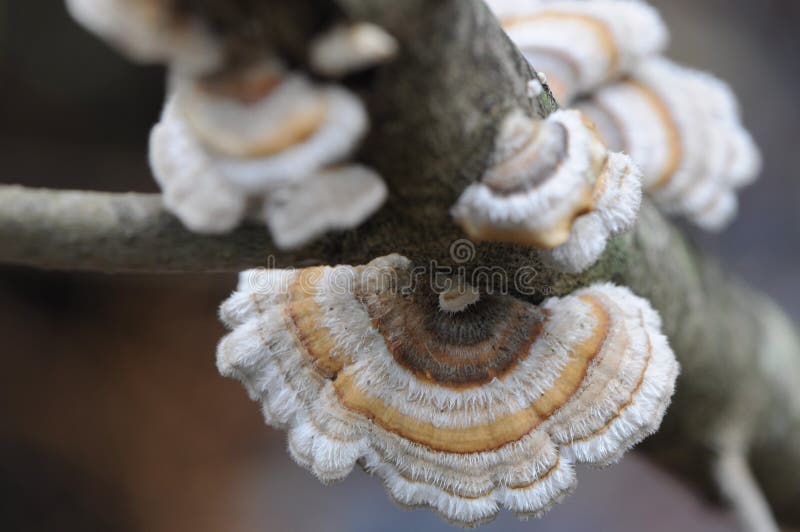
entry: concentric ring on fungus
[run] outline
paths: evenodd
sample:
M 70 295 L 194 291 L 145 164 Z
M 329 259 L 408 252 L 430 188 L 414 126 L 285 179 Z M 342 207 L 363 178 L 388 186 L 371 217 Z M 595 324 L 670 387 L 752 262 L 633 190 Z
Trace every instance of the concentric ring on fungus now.
M 737 210 L 736 190 L 752 182 L 760 171 L 761 161 L 759 151 L 749 134 L 742 125 L 735 98 L 726 84 L 708 74 L 681 66 L 663 58 L 652 58 L 639 64 L 628 77 L 600 89 L 591 96 L 577 102 L 577 106 L 598 124 L 599 133 L 612 149 L 625 151 L 641 166 L 645 190 L 665 212 L 683 215 L 704 230 L 721 230 L 732 220 Z
M 544 258 L 561 270 L 572 272 L 582 271 L 596 262 L 604 250 L 608 239 L 629 229 L 635 222 L 641 202 L 641 174 L 629 157 L 621 153 L 610 152 L 600 140 L 595 125 L 578 110 L 556 111 L 543 120 L 535 120 L 516 109 L 508 114 L 500 126 L 491 160 L 480 181 L 467 187 L 451 211 L 455 220 L 469 237 L 474 240 L 507 242 L 540 248 Z
M 326 483 L 344 478 L 357 463 L 382 478 L 392 499 L 405 506 L 429 506 L 454 523 L 470 526 L 493 518 L 502 506 L 522 515 L 539 515 L 575 487 L 574 463 L 602 465 L 615 461 L 630 447 L 657 428 L 671 396 L 678 367 L 660 327 L 660 320 L 648 303 L 625 288 L 600 283 L 561 298 L 550 298 L 538 307 L 506 295 L 482 293 L 463 285 L 438 293 L 432 288 L 413 283 L 412 263 L 393 254 L 359 267 L 344 266 L 244 272 L 237 292 L 221 307 L 221 318 L 233 331 L 219 343 L 218 364 L 221 373 L 241 380 L 254 400 L 260 401 L 268 424 L 288 429 L 290 455 Z
M 591 2 L 566 0 L 544 2 L 529 0 L 488 0 L 502 27 L 535 69 L 546 74 L 549 86 L 561 105 L 569 106 L 576 97 L 586 94 L 630 71 L 638 62 L 664 49 L 668 39 L 667 29 L 655 10 L 643 2 L 632 2 L 616 0 L 595 0 Z
M 277 59 L 262 58 L 201 78 L 174 76 L 173 91 L 167 101 L 160 121 L 151 131 L 150 158 L 154 176 L 162 189 L 165 206 L 193 231 L 204 233 L 224 233 L 233 229 L 245 218 L 258 218 L 267 224 L 276 246 L 281 249 L 295 249 L 329 231 L 356 227 L 381 207 L 388 193 L 385 183 L 374 170 L 348 160 L 368 128 L 368 116 L 360 99 L 342 86 L 319 85 L 302 73 L 288 71 Z

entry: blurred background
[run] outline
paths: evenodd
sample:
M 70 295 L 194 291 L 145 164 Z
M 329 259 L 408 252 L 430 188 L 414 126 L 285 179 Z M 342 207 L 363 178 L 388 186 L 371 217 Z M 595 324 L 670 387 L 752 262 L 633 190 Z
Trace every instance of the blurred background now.
M 214 346 L 224 332 L 216 319 L 216 307 L 236 285 L 234 275 L 113 275 L 60 273 L 0 266 L 0 491 L 0 530 L 7 531 L 283 531 L 452 530 L 427 510 L 404 511 L 389 502 L 378 481 L 358 471 L 340 485 L 325 488 L 287 457 L 284 434 L 267 427 L 239 384 L 219 377 L 214 365 Z M 159 114 L 163 90 L 163 71 L 129 64 L 70 21 L 60 0 L 0 0 L 0 183 L 113 191 L 156 191 L 146 164 L 146 135 Z M 796 104 L 800 86 L 800 3 L 795 0 L 656 0 L 671 29 L 673 58 L 711 71 L 731 82 L 742 103 L 744 118 L 763 150 L 766 164 L 761 180 L 742 195 L 740 217 L 723 236 L 706 236 L 690 231 L 697 244 L 776 299 L 800 321 L 800 107 Z M 580 470 L 578 491 L 543 519 L 523 522 L 505 514 L 482 531 L 724 531 L 737 529 L 730 515 L 707 507 L 693 493 L 633 453 L 608 471 Z

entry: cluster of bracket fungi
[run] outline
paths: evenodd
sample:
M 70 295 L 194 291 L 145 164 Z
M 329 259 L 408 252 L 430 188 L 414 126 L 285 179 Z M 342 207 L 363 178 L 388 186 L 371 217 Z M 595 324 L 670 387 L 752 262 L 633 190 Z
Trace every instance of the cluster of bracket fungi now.
M 442 290 L 410 282 L 412 261 L 392 254 L 365 265 L 243 272 L 236 292 L 221 307 L 221 318 L 232 331 L 219 344 L 217 360 L 221 374 L 238 378 L 262 409 L 267 423 L 287 430 L 291 457 L 325 483 L 345 478 L 357 463 L 380 477 L 398 504 L 429 506 L 450 521 L 468 527 L 493 518 L 502 506 L 524 516 L 541 514 L 575 487 L 575 463 L 606 465 L 658 428 L 672 394 L 679 368 L 651 305 L 624 287 L 598 283 L 537 305 L 461 283 Z M 754 179 L 760 164 L 757 148 L 740 124 L 736 102 L 727 86 L 710 75 L 679 66 L 660 56 L 668 33 L 657 13 L 643 2 L 616 0 L 488 0 L 500 24 L 540 74 L 527 88 L 535 95 L 549 86 L 565 108 L 541 120 L 513 110 L 500 125 L 493 153 L 480 180 L 467 187 L 451 211 L 455 221 L 473 240 L 509 242 L 536 248 L 547 262 L 566 272 L 580 272 L 598 260 L 610 238 L 634 226 L 643 192 L 667 212 L 682 215 L 705 229 L 721 229 L 736 212 L 735 190 Z M 375 67 L 403 52 L 397 41 L 382 28 L 356 20 L 327 30 L 309 45 L 311 76 L 265 51 L 233 48 L 196 16 L 180 10 L 172 0 L 66 0 L 77 20 L 136 60 L 168 64 L 170 87 L 163 114 L 151 135 L 150 159 L 166 205 L 191 231 L 225 234 L 245 219 L 263 220 L 278 247 L 293 249 L 329 231 L 355 227 L 380 208 L 389 192 L 377 172 L 352 160 L 370 119 L 359 97 L 334 80 L 352 71 Z

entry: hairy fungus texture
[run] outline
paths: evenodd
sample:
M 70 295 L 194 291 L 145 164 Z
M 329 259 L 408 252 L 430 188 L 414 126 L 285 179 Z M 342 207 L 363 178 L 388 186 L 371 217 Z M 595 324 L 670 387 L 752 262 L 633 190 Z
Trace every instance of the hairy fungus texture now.
M 233 73 L 227 73 L 211 79 L 195 80 L 179 83 L 173 97 L 179 114 L 187 123 L 191 132 L 214 159 L 223 177 L 245 190 L 255 192 L 269 191 L 279 184 L 301 179 L 317 169 L 347 157 L 359 143 L 368 127 L 368 118 L 362 102 L 346 89 L 335 86 L 316 86 L 302 74 L 286 72 L 274 62 L 263 62 Z
M 222 57 L 221 48 L 209 30 L 199 21 L 179 13 L 174 0 L 66 0 L 68 10 L 76 20 L 89 30 L 110 43 L 132 59 L 141 62 L 169 64 L 174 70 L 190 73 L 200 73 L 209 71 L 220 65 Z
M 682 215 L 706 230 L 718 230 L 726 226 L 735 215 L 737 206 L 736 189 L 751 183 L 759 173 L 761 164 L 759 152 L 748 132 L 742 126 L 735 98 L 726 84 L 708 74 L 681 66 L 662 58 L 654 58 L 639 65 L 629 77 L 599 90 L 577 106 L 595 121 L 602 136 L 611 148 L 626 151 L 642 167 L 645 188 L 661 208 L 668 212 Z
M 660 318 L 647 302 L 624 288 L 602 283 L 534 306 L 507 295 L 479 294 L 468 285 L 439 292 L 415 282 L 410 261 L 393 254 L 361 267 L 344 266 L 243 272 L 238 291 L 221 307 L 221 318 L 232 331 L 218 346 L 217 363 L 222 374 L 240 379 L 253 399 L 261 403 L 267 424 L 287 429 L 291 456 L 325 483 L 343 479 L 357 463 L 382 478 L 391 497 L 402 505 L 429 506 L 453 523 L 470 526 L 493 518 L 503 506 L 523 516 L 541 514 L 576 486 L 574 463 L 605 465 L 618 459 L 630 447 L 657 428 L 673 391 L 678 365 L 660 329 Z
M 609 236 L 628 230 L 635 221 L 641 200 L 641 177 L 635 165 L 623 154 L 609 152 L 599 139 L 594 127 L 579 111 L 557 111 L 542 121 L 535 120 L 515 110 L 502 123 L 496 142 L 494 155 L 481 180 L 466 189 L 451 212 L 470 239 L 511 242 L 548 250 L 546 255 L 556 266 L 569 271 L 580 271 L 595 262 L 604 249 Z
M 193 231 L 205 233 L 221 233 L 229 231 L 236 227 L 245 215 L 247 199 L 246 195 L 222 175 L 216 167 L 213 156 L 207 152 L 192 131 L 175 104 L 174 99 L 169 99 L 166 104 L 159 123 L 153 128 L 150 137 L 149 157 L 154 177 L 161 189 L 165 207 L 179 218 L 186 227 Z
M 645 3 L 616 0 L 601 0 L 591 1 L 489 0 L 488 3 L 498 17 L 502 26 L 535 69 L 546 73 L 548 83 L 559 101 L 567 104 L 578 95 L 586 93 L 628 71 L 642 59 L 663 50 L 668 40 L 668 32 L 656 11 Z
M 349 157 L 368 128 L 368 117 L 361 101 L 346 89 L 335 86 L 317 86 L 302 74 L 286 72 L 275 60 L 262 62 L 200 79 L 178 79 L 159 123 L 152 131 L 150 152 L 153 171 L 164 193 L 165 205 L 191 229 L 198 232 L 219 233 L 231 230 L 247 215 L 266 220 L 278 247 L 292 247 L 300 245 L 328 230 L 354 227 L 378 209 L 385 199 L 386 189 L 377 173 L 357 165 L 333 166 Z
M 503 27 L 537 71 L 544 73 L 554 93 L 563 105 L 577 107 L 596 123 L 602 138 L 612 151 L 626 152 L 642 170 L 645 190 L 665 212 L 684 216 L 705 230 L 721 230 L 733 219 L 737 208 L 736 189 L 752 182 L 760 170 L 760 155 L 750 135 L 742 126 L 736 100 L 728 86 L 711 75 L 677 65 L 659 56 L 668 41 L 668 33 L 656 11 L 645 3 L 622 0 L 567 1 L 557 0 L 488 0 Z
M 150 139 L 150 165 L 163 193 L 164 205 L 192 231 L 203 233 L 225 233 L 236 227 L 246 216 L 266 221 L 278 248 L 297 247 L 329 230 L 353 228 L 372 214 L 385 200 L 387 188 L 375 172 L 356 164 L 334 167 L 347 161 L 368 129 L 368 116 L 359 98 L 341 86 L 320 86 L 301 73 L 287 71 L 276 58 L 253 59 L 254 51 L 234 53 L 236 46 L 220 43 L 175 0 L 66 0 L 75 19 L 138 61 L 166 63 L 170 69 L 172 90 L 158 124 L 153 129 Z M 360 67 L 391 56 L 397 44 L 377 26 L 358 25 L 332 32 L 322 39 L 314 56 L 334 74 L 346 67 Z
M 641 173 L 629 156 L 618 153 L 609 153 L 604 170 L 598 178 L 592 193 L 593 209 L 588 213 L 577 218 L 573 224 L 570 237 L 567 242 L 555 248 L 541 252 L 542 258 L 556 268 L 572 273 L 581 272 L 594 264 L 604 251 L 608 240 L 614 236 L 628 231 L 636 222 L 641 202 Z

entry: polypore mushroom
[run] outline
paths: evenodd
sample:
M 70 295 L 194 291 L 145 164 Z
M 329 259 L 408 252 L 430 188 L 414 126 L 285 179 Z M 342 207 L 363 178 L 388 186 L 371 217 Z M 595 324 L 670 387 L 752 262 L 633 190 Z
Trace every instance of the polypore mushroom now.
M 368 117 L 361 101 L 346 89 L 336 86 L 317 87 L 302 74 L 286 72 L 276 61 L 265 61 L 203 80 L 189 80 L 179 84 L 174 94 L 175 105 L 193 133 L 202 143 L 226 178 L 248 191 L 259 192 L 270 190 L 277 183 L 284 183 L 304 177 L 314 170 L 347 157 L 359 143 L 368 126 Z
M 608 238 L 626 230 L 635 222 L 641 200 L 640 177 L 638 170 L 625 155 L 609 152 L 597 137 L 594 127 L 578 111 L 557 111 L 542 121 L 532 119 L 515 110 L 502 122 L 491 161 L 480 182 L 470 185 L 461 196 L 452 211 L 455 220 L 472 239 L 518 243 L 548 250 L 548 257 L 561 268 L 570 271 L 581 270 L 595 262 L 604 249 Z
M 264 206 L 264 215 L 276 245 L 282 248 L 293 248 L 311 240 L 329 230 L 350 228 L 356 226 L 379 208 L 385 201 L 387 194 L 387 187 L 378 174 L 368 168 L 358 165 L 348 165 L 320 171 L 311 177 L 296 184 L 280 188 L 270 195 Z
M 326 230 L 357 225 L 378 208 L 385 198 L 385 187 L 376 173 L 357 166 L 329 169 L 330 165 L 346 159 L 358 144 L 367 128 L 367 115 L 360 100 L 348 91 L 336 86 L 319 87 L 300 74 L 286 72 L 276 61 L 265 61 L 198 80 L 179 79 L 151 136 L 151 164 L 155 175 L 164 192 L 165 205 L 193 231 L 212 233 L 230 231 L 246 214 L 245 204 L 255 205 L 254 216 L 267 220 L 279 246 L 298 245 Z M 307 216 L 312 222 L 305 228 L 292 225 Z M 334 190 L 343 185 L 350 195 Z
M 668 39 L 668 32 L 656 11 L 645 3 L 616 0 L 579 1 L 489 0 L 488 3 L 498 17 L 501 25 L 536 70 L 546 73 L 549 86 L 559 101 L 567 105 L 576 95 L 586 93 L 626 72 L 644 58 L 664 49 Z
M 328 76 L 338 77 L 346 75 L 352 72 L 372 67 L 391 59 L 397 53 L 398 45 L 395 39 L 379 26 L 364 22 L 348 25 L 338 26 L 319 36 L 311 43 L 310 52 L 310 62 L 313 69 L 320 74 Z
M 628 156 L 617 153 L 609 153 L 604 170 L 597 179 L 592 193 L 593 207 L 592 211 L 577 218 L 572 227 L 571 235 L 567 242 L 553 249 L 541 252 L 541 257 L 558 269 L 572 273 L 580 272 L 591 266 L 604 251 L 607 242 L 611 237 L 628 231 L 636 221 L 641 203 L 641 172 Z
M 382 478 L 392 499 L 404 505 L 428 505 L 451 522 L 468 526 L 492 519 L 503 506 L 523 516 L 543 513 L 576 486 L 574 463 L 605 465 L 618 459 L 626 450 L 658 427 L 672 393 L 679 365 L 660 330 L 660 318 L 647 302 L 626 289 L 608 284 L 594 285 L 562 298 L 551 298 L 538 307 L 509 296 L 478 292 L 464 283 L 438 294 L 428 285 L 417 283 L 410 261 L 394 254 L 361 267 L 347 266 L 244 272 L 237 291 L 221 308 L 221 319 L 233 330 L 218 346 L 217 360 L 220 373 L 240 379 L 252 398 L 261 403 L 267 424 L 287 429 L 291 456 L 325 483 L 345 478 L 357 463 Z
M 680 66 L 662 58 L 654 58 L 641 64 L 628 78 L 599 90 L 590 98 L 577 105 L 595 121 L 602 136 L 612 149 L 624 150 L 641 166 L 644 176 L 644 188 L 666 212 L 683 215 L 705 230 L 719 230 L 734 217 L 737 205 L 735 190 L 751 182 L 760 170 L 760 155 L 751 137 L 741 124 L 735 98 L 724 83 L 707 74 Z
M 576 1 L 514 0 L 489 0 L 490 4 L 512 40 L 518 45 L 535 68 L 546 75 L 555 94 L 567 105 L 576 105 L 597 124 L 603 139 L 612 150 L 627 152 L 643 170 L 645 190 L 664 211 L 684 216 L 705 230 L 719 230 L 729 223 L 737 210 L 736 189 L 752 182 L 761 168 L 760 155 L 748 132 L 742 127 L 735 97 L 724 83 L 707 74 L 683 67 L 655 55 L 663 49 L 667 39 L 667 32 L 655 11 L 644 3 L 619 0 Z M 535 96 L 541 89 L 534 80 L 528 91 Z M 574 101 L 580 94 L 587 97 L 581 101 Z M 624 76 L 620 82 L 609 83 Z
M 67 7 L 72 16 L 86 28 L 111 43 L 135 61 L 167 63 L 175 70 L 194 73 L 207 72 L 219 65 L 222 54 L 220 46 L 207 28 L 199 21 L 180 11 L 175 0 L 67 0 Z
M 228 231 L 237 226 L 245 214 L 247 198 L 245 194 L 225 178 L 215 166 L 213 156 L 207 152 L 193 133 L 182 116 L 173 99 L 168 99 L 159 122 L 153 129 L 150 136 L 149 157 L 154 177 L 162 190 L 162 199 L 166 208 L 178 217 L 185 226 L 193 231 L 207 233 L 220 233 Z

